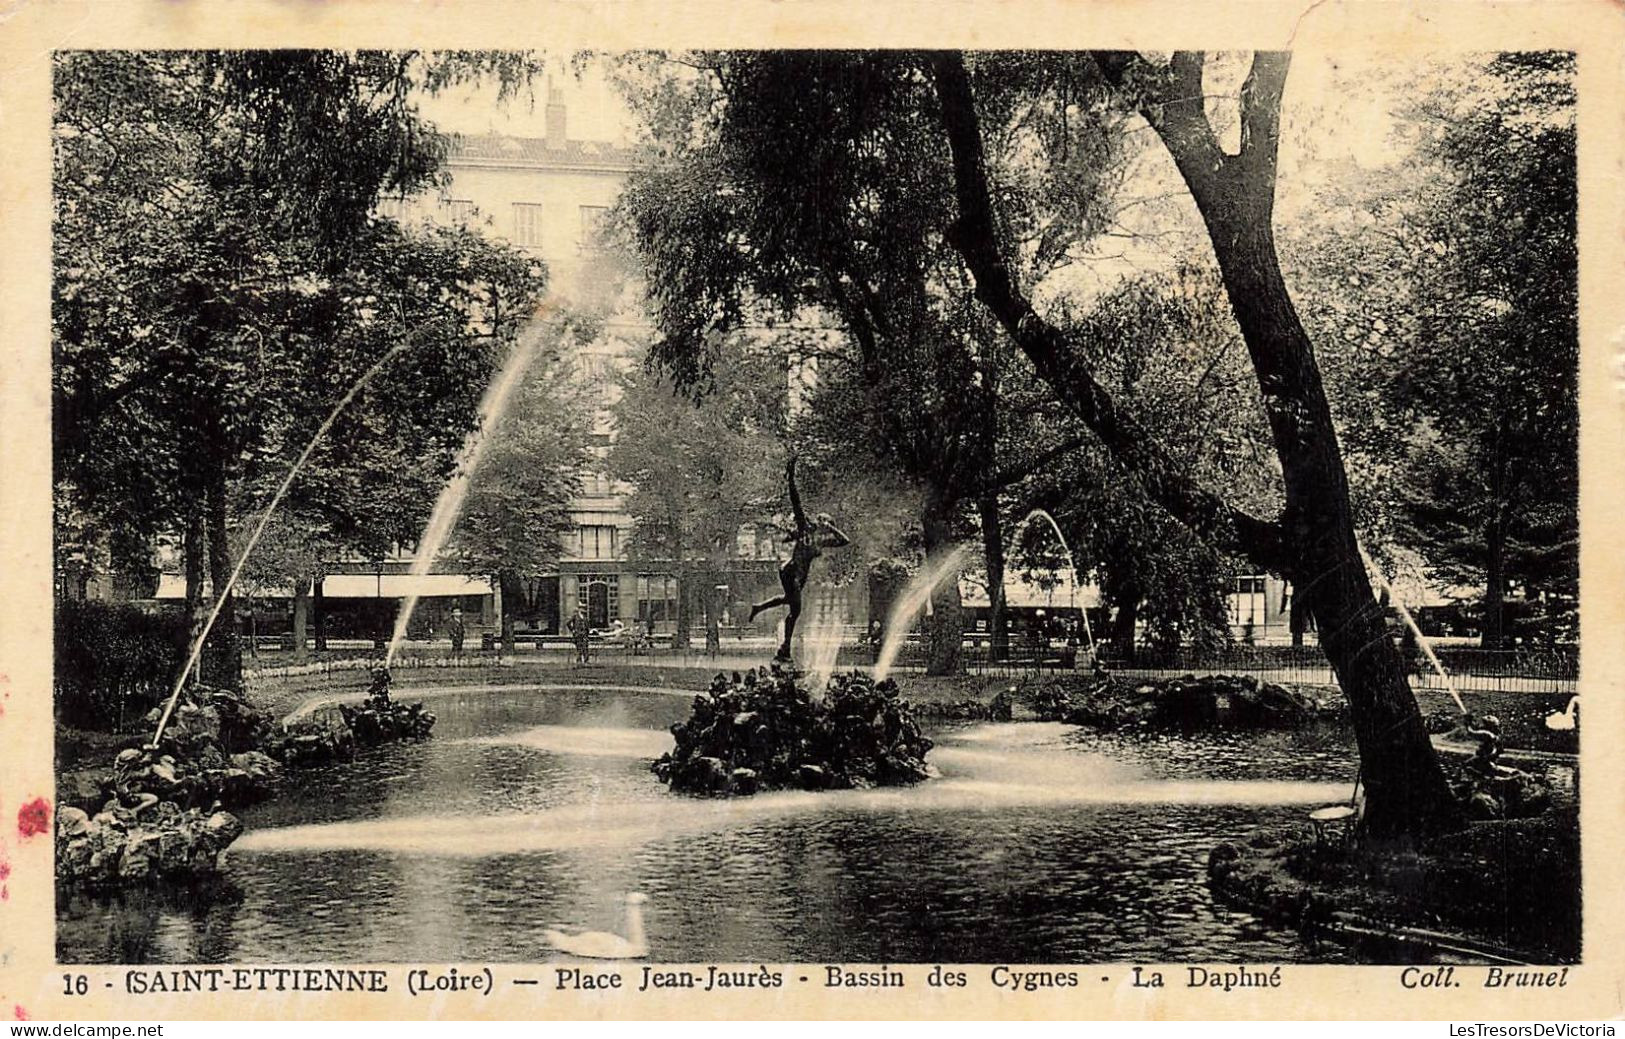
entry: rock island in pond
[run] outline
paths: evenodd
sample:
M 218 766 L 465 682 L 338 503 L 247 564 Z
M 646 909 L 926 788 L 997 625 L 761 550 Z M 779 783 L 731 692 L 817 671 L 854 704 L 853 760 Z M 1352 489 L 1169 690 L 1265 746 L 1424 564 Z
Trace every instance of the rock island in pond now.
M 921 733 L 908 703 L 900 697 L 896 683 L 855 673 L 835 676 L 819 695 L 797 683 L 796 672 L 776 666 L 715 677 L 708 692 L 695 697 L 691 718 L 671 726 L 677 746 L 652 764 L 654 773 L 675 790 L 698 795 L 745 795 L 768 789 L 835 789 L 912 784 L 933 775 L 924 758 L 934 744 Z

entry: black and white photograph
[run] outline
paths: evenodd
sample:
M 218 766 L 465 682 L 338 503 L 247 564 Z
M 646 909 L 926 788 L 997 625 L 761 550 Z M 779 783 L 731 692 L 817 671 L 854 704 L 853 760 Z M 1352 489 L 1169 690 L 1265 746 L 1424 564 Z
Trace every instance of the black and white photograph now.
M 54 847 L 54 952 L 59 965 L 518 963 L 624 973 L 625 985 L 752 987 L 791 963 L 816 987 L 899 987 L 907 964 L 1005 964 L 992 986 L 1034 984 L 1028 964 L 1221 964 L 1258 986 L 1275 964 L 1493 968 L 1506 985 L 1544 985 L 1598 951 L 1582 941 L 1580 786 L 1580 371 L 1576 52 L 1564 49 L 1385 49 L 1276 50 L 886 49 L 54 49 L 50 51 L 51 647 L 55 796 L 31 817 Z M 1149 983 L 1119 967 L 1043 984 Z

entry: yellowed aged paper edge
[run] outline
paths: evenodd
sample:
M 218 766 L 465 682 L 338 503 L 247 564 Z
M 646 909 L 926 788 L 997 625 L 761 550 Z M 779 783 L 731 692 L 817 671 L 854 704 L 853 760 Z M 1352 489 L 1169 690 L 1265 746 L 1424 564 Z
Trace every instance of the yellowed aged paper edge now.
M 911 3 L 793 2 L 364 3 L 111 3 L 17 3 L 0 11 L 0 420 L 0 858 L 10 869 L 0 907 L 0 1019 L 20 1009 L 35 1020 L 243 1018 L 1065 1018 L 1210 1019 L 1240 1018 L 1611 1019 L 1625 1012 L 1625 772 L 1611 736 L 1625 732 L 1625 659 L 1614 640 L 1625 627 L 1625 465 L 1625 294 L 1621 276 L 1625 15 L 1611 3 L 1220 3 L 1195 1 Z M 1373 50 L 1395 54 L 1504 49 L 1570 49 L 1578 52 L 1581 276 L 1582 669 L 1588 733 L 1581 784 L 1585 898 L 1583 960 L 1562 990 L 1494 990 L 1481 988 L 1482 968 L 1467 969 L 1461 988 L 1406 990 L 1397 967 L 1284 966 L 1282 987 L 1224 992 L 1184 987 L 1175 968 L 1168 989 L 1135 989 L 1126 965 L 1090 965 L 1079 972 L 1113 979 L 1097 986 L 1019 994 L 993 990 L 985 966 L 971 968 L 975 987 L 961 991 L 925 987 L 926 967 L 905 967 L 907 988 L 865 992 L 794 983 L 790 966 L 784 990 L 699 993 L 586 993 L 515 987 L 505 981 L 538 972 L 490 964 L 500 982 L 490 996 L 409 996 L 398 966 L 388 994 L 127 995 L 118 967 L 56 967 L 50 834 L 22 839 L 16 822 L 23 804 L 52 794 L 49 265 L 50 261 L 50 54 L 54 49 L 266 46 L 534 48 L 771 47 L 1139 48 Z M 64 996 L 62 974 L 70 970 L 91 979 L 86 996 Z

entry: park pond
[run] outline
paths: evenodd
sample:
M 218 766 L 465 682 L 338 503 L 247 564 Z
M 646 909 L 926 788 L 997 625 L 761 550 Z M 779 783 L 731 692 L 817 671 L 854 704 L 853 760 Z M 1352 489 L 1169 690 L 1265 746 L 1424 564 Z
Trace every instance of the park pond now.
M 1264 824 L 1302 820 L 1311 808 L 1349 798 L 1356 773 L 1352 741 L 1334 730 L 1137 740 L 1102 738 L 1059 723 L 943 723 L 932 727 L 937 778 L 915 787 L 698 800 L 668 791 L 650 771 L 649 763 L 672 745 L 667 726 L 687 716 L 692 693 L 613 687 L 538 688 L 400 689 L 402 699 L 425 696 L 440 720 L 432 740 L 375 748 L 352 762 L 289 772 L 280 797 L 241 813 L 248 831 L 223 859 L 221 882 L 206 891 L 132 891 L 109 897 L 61 896 L 57 940 L 61 962 L 535 962 L 552 957 L 541 933 L 550 927 L 619 931 L 627 892 L 643 891 L 651 959 L 672 962 L 881 962 L 1342 961 L 1351 955 L 1214 903 L 1205 878 L 1209 851 Z

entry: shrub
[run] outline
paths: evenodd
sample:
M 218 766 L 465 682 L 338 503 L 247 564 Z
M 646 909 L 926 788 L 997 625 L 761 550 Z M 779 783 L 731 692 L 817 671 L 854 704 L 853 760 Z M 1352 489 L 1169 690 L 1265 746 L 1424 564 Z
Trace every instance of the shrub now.
M 58 722 L 86 729 L 114 729 L 142 716 L 165 697 L 182 663 L 189 625 L 181 611 L 148 612 L 129 605 L 94 601 L 64 601 L 57 604 L 55 618 L 55 699 Z

